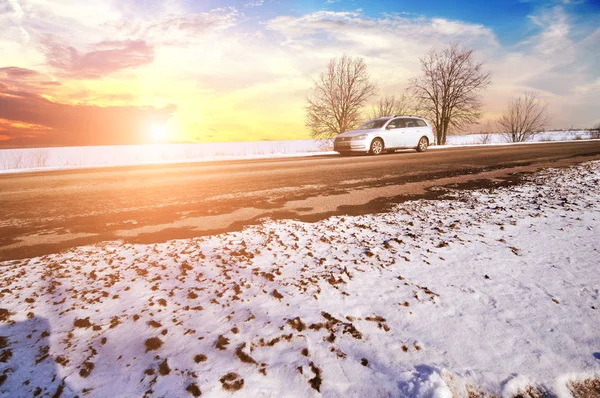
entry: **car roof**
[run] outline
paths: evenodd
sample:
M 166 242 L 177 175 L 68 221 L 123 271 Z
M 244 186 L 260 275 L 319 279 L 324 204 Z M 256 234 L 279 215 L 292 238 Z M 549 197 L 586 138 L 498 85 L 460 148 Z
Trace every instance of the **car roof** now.
M 424 121 L 424 118 L 419 116 L 411 115 L 394 115 L 393 118 L 410 118 L 423 119 Z
M 367 122 L 366 123 L 377 120 L 386 121 L 399 118 L 408 118 L 419 119 L 424 121 L 427 123 L 426 119 L 422 117 L 418 116 L 408 115 L 396 115 L 392 116 L 387 116 L 381 117 L 374 119 L 372 119 Z

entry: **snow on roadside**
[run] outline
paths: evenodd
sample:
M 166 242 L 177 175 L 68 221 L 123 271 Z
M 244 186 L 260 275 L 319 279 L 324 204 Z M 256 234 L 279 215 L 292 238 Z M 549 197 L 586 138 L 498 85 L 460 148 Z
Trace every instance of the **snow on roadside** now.
M 321 396 L 334 397 L 391 396 L 446 397 L 496 393 L 506 396 L 547 391 L 567 397 L 575 383 L 600 378 L 600 271 L 600 201 L 600 162 L 592 162 L 567 169 L 550 169 L 529 177 L 523 185 L 491 191 L 450 191 L 444 200 L 406 202 L 389 213 L 351 217 L 334 217 L 312 224 L 290 220 L 271 221 L 233 233 L 147 245 L 108 242 L 32 259 L 0 263 L 0 396 L 54 395 L 58 390 L 63 396 Z
M 338 153 L 327 149 L 330 145 L 320 140 L 286 140 L 282 141 L 170 144 L 135 145 L 35 148 L 0 149 L 0 174 L 97 168 L 166 164 L 199 163 L 221 161 L 303 157 L 330 155 L 338 155 Z M 462 146 L 499 145 L 512 145 L 535 144 L 590 139 L 594 137 L 590 132 L 571 131 L 542 132 L 527 143 L 507 143 L 501 134 L 493 134 L 489 136 L 483 134 L 451 135 L 447 137 L 447 145 L 431 146 L 431 150 Z
M 274 141 L 203 143 L 128 145 L 68 147 L 0 149 L 0 173 L 13 173 L 108 167 L 187 163 L 221 161 L 314 156 L 338 153 L 334 152 L 324 152 L 322 142 L 317 140 L 283 140 Z

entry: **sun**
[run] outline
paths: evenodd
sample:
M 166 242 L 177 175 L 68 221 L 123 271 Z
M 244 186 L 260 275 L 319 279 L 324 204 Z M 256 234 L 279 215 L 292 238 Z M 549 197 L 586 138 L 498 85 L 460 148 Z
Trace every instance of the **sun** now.
M 159 143 L 168 141 L 168 131 L 166 125 L 157 125 L 159 124 L 152 126 L 150 129 L 150 136 L 151 140 L 155 143 Z

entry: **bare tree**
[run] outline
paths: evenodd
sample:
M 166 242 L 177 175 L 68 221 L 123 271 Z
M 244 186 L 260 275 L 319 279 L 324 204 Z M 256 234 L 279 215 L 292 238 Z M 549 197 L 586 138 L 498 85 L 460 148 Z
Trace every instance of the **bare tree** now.
M 2 168 L 5 170 L 19 169 L 25 167 L 23 154 L 23 150 L 13 149 L 0 150 L 0 160 L 2 164 Z
M 480 130 L 478 140 L 477 138 L 477 143 L 485 145 L 485 144 L 489 144 L 493 142 L 493 138 L 497 131 L 496 121 L 493 121 L 488 119 L 482 126 Z
M 418 104 L 410 97 L 404 94 L 398 98 L 394 95 L 388 95 L 380 98 L 378 102 L 371 108 L 369 115 L 370 120 L 386 116 L 401 115 L 416 115 L 420 113 Z
M 40 148 L 38 148 L 31 151 L 31 157 L 32 155 L 31 163 L 31 167 L 38 167 L 36 168 L 46 167 L 49 155 L 49 153 L 48 149 Z
M 548 104 L 540 99 L 537 92 L 530 91 L 525 93 L 524 96 L 510 100 L 508 106 L 507 111 L 498 119 L 497 123 L 501 132 L 508 142 L 524 142 L 529 140 L 540 132 L 546 127 L 550 120 L 547 112 Z
M 432 122 L 435 129 L 437 143 L 442 145 L 446 143 L 446 139 L 449 127 L 458 127 L 477 122 L 481 115 L 482 100 L 481 95 L 491 82 L 490 72 L 484 71 L 482 63 L 475 62 L 473 58 L 473 50 L 462 50 L 455 43 L 448 47 L 440 51 L 431 50 L 426 56 L 420 59 L 423 76 L 411 79 L 409 84 L 409 88 L 421 105 L 425 116 Z
M 312 97 L 307 99 L 308 104 L 306 108 L 306 125 L 315 139 L 329 139 L 340 133 L 350 130 L 358 125 L 361 120 L 361 110 L 369 98 L 376 93 L 377 89 L 376 85 L 370 83 L 366 64 L 362 58 L 344 55 L 338 59 L 331 59 L 326 70 L 320 74 L 319 78 L 314 83 L 314 92 Z
M 600 123 L 598 123 L 591 129 L 590 130 L 590 138 L 595 139 L 600 139 Z
M 477 143 L 483 145 L 491 144 L 493 138 L 491 133 L 481 133 L 478 138 L 476 142 Z

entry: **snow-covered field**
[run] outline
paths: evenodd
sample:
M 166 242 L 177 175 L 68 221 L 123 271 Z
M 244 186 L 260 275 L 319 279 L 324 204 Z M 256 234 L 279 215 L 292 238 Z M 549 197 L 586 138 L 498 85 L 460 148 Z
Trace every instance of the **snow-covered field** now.
M 0 150 L 0 172 L 18 172 L 27 171 L 77 168 L 177 163 L 190 162 L 199 162 L 219 160 L 232 160 L 274 157 L 281 157 L 319 155 L 324 153 L 322 142 L 313 140 L 290 140 L 286 141 L 268 141 L 246 142 L 216 143 L 137 145 L 119 146 L 101 146 L 11 149 Z
M 147 164 L 161 164 L 191 162 L 202 162 L 220 160 L 232 160 L 274 157 L 287 157 L 330 154 L 336 154 L 336 152 L 328 151 L 324 142 L 315 140 L 296 140 L 294 141 L 270 141 L 223 143 L 142 145 L 120 146 L 72 147 L 11 149 L 0 150 L 0 173 L 11 173 L 18 172 L 96 167 L 140 165 Z M 481 134 L 448 136 L 447 146 L 491 144 L 506 144 L 502 135 L 494 134 L 487 137 Z M 591 139 L 590 132 L 573 131 L 547 132 L 539 134 L 532 142 L 564 141 L 579 139 Z
M 447 145 L 469 145 L 502 144 L 507 144 L 505 137 L 501 134 L 470 134 L 466 135 L 451 135 L 447 137 Z M 540 133 L 533 137 L 528 142 L 538 143 L 547 142 L 553 142 L 568 141 L 592 139 L 596 136 L 588 131 L 550 131 L 546 132 Z
M 490 190 L 448 192 L 444 200 L 405 202 L 389 213 L 350 217 L 333 217 L 317 223 L 265 220 L 262 225 L 223 235 L 146 245 L 109 242 L 36 258 L 0 263 L 0 396 L 45 395 L 111 397 L 157 396 L 338 397 L 373 397 L 396 396 L 437 397 L 530 396 L 594 396 L 600 392 L 600 192 L 600 162 L 591 162 L 567 169 L 550 169 L 528 177 L 524 185 Z

